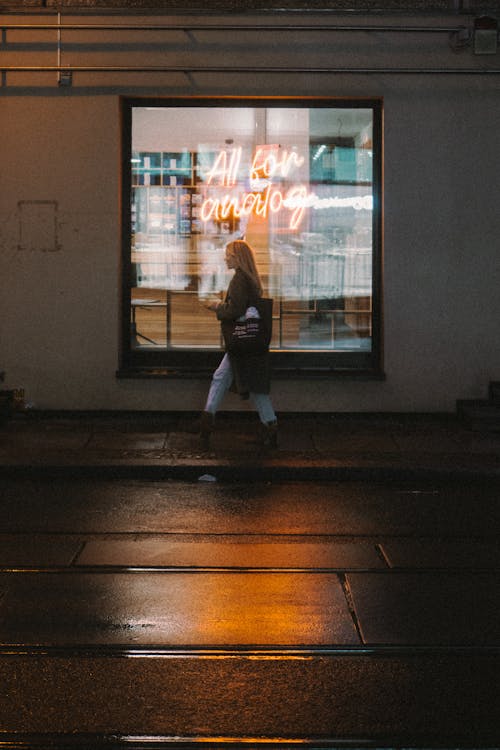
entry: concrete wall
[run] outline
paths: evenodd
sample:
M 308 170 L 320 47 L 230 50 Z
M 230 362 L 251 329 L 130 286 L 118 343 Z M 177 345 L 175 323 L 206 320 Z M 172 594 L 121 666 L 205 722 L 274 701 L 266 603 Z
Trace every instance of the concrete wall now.
M 24 387 L 27 400 L 44 409 L 201 409 L 208 381 L 117 380 L 120 302 L 120 94 L 192 94 L 376 96 L 384 97 L 385 188 L 384 297 L 385 381 L 275 381 L 273 395 L 277 410 L 360 411 L 454 411 L 456 398 L 484 397 L 489 379 L 500 379 L 499 323 L 500 319 L 500 75 L 412 75 L 308 73 L 252 73 L 156 74 L 75 74 L 72 88 L 57 87 L 56 73 L 4 73 L 0 96 L 0 166 L 3 186 L 0 195 L 0 369 L 6 372 L 5 388 Z M 458 54 L 451 51 L 445 34 L 324 34 L 304 32 L 253 35 L 220 33 L 192 40 L 179 31 L 166 51 L 160 34 L 151 43 L 128 35 L 112 48 L 101 35 L 99 45 L 91 50 L 93 64 L 110 64 L 118 58 L 129 63 L 191 64 L 203 60 L 222 65 L 395 67 L 500 68 L 498 55 L 478 58 L 469 48 Z M 52 64 L 47 50 L 8 31 L 5 63 Z M 85 39 L 64 52 L 73 65 L 80 64 L 87 50 Z M 242 408 L 240 400 L 228 398 L 225 408 Z M 443 19 L 431 18 L 429 24 L 441 24 Z

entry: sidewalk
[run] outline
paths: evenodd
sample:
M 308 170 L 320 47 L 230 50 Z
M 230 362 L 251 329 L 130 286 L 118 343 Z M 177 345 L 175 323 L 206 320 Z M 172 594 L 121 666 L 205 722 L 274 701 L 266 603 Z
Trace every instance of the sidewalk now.
M 266 449 L 259 442 L 259 425 L 256 415 L 250 412 L 220 414 L 208 449 L 202 445 L 197 433 L 198 415 L 183 412 L 155 413 L 113 412 L 82 414 L 33 413 L 15 415 L 0 427 L 0 469 L 3 473 L 44 470 L 112 471 L 118 473 L 143 472 L 158 476 L 197 477 L 205 473 L 233 478 L 237 475 L 270 474 L 287 478 L 298 475 L 308 478 L 324 476 L 381 477 L 423 475 L 500 477 L 500 432 L 474 431 L 452 414 L 281 414 L 278 449 Z

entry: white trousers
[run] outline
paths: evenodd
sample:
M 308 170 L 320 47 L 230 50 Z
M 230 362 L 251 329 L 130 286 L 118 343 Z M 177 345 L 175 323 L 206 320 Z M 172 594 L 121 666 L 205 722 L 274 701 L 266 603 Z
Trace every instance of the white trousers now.
M 230 360 L 228 354 L 225 354 L 219 366 L 213 375 L 205 407 L 205 411 L 215 415 L 225 395 L 230 388 L 233 381 L 233 373 Z M 265 424 L 276 421 L 276 415 L 273 408 L 270 397 L 268 394 L 250 392 L 250 397 L 259 414 L 260 421 Z

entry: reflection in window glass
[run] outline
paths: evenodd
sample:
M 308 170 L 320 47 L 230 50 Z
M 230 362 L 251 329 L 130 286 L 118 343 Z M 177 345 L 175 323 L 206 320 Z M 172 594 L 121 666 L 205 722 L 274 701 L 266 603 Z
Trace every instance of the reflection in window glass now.
M 223 253 L 228 240 L 244 237 L 254 249 L 267 295 L 274 298 L 274 327 L 272 347 L 278 351 L 371 351 L 372 343 L 373 196 L 373 109 L 338 105 L 314 107 L 219 107 L 133 106 L 132 111 L 131 189 L 131 346 L 133 350 L 182 349 L 220 349 L 220 334 L 211 314 L 200 304 L 206 297 L 222 296 L 229 280 Z

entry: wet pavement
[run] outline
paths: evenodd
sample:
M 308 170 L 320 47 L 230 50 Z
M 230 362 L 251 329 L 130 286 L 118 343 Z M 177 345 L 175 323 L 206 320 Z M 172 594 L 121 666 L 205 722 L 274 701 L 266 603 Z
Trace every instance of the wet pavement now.
M 424 471 L 445 476 L 487 475 L 500 477 L 500 432 L 471 430 L 453 414 L 358 414 L 281 414 L 278 450 L 269 450 L 262 446 L 258 421 L 253 413 L 222 413 L 207 450 L 200 441 L 197 432 L 197 415 L 178 413 L 109 413 L 74 416 L 27 412 L 0 426 L 0 466 L 2 472 L 43 468 L 64 471 L 84 471 L 92 467 L 95 471 L 135 475 L 138 467 L 151 476 L 194 478 L 204 471 L 211 474 L 217 469 L 217 478 L 235 478 L 256 479 L 270 476 L 283 478 L 325 475 L 352 478 L 356 471 L 361 478 L 369 476 L 408 476 L 413 471 L 421 477 Z
M 224 416 L 208 450 L 201 450 L 193 418 L 164 414 L 146 419 L 105 415 L 81 418 L 16 418 L 0 428 L 0 686 L 0 743 L 2 747 L 234 747 L 286 747 L 477 748 L 500 747 L 500 511 L 499 434 L 471 432 L 451 417 L 329 417 L 284 419 L 278 451 L 263 450 L 252 418 Z
M 389 748 L 485 748 L 498 747 L 498 722 L 491 709 L 497 706 L 490 691 L 498 676 L 498 659 L 444 653 L 407 658 L 379 655 L 307 656 L 218 656 L 208 655 L 141 658 L 21 656 L 2 661 L 2 677 L 9 686 L 9 699 L 19 707 L 15 723 L 10 715 L 4 724 L 3 741 L 14 737 L 12 725 L 29 727 L 29 734 L 17 734 L 18 747 L 39 747 L 40 737 L 49 731 L 55 735 L 53 742 L 64 736 L 65 747 L 202 747 L 291 748 L 299 744 L 306 747 L 353 748 L 370 747 Z

